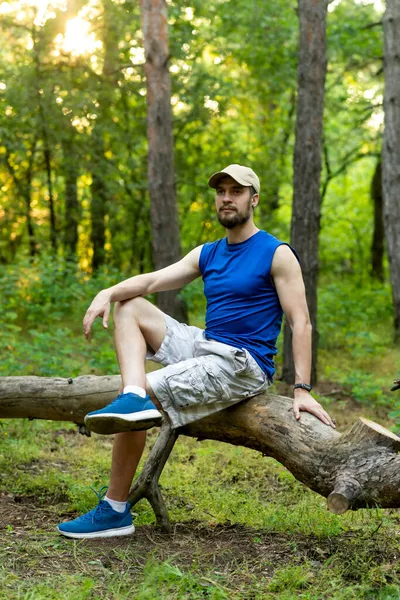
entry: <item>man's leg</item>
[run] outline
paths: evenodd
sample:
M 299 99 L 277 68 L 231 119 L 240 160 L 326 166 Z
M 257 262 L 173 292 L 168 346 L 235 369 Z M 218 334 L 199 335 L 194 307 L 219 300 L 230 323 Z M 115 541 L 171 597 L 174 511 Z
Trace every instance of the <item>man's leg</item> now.
M 106 498 L 120 502 L 126 502 L 131 484 L 141 457 L 145 446 L 146 436 L 146 431 L 134 431 L 116 434 L 114 439 L 110 477 L 110 481 Z
M 109 487 L 107 493 L 106 500 L 101 500 L 95 509 L 71 522 L 60 524 L 57 530 L 63 535 L 74 538 L 108 537 L 120 535 L 128 535 L 134 532 L 129 506 L 125 505 L 133 478 L 144 448 L 147 432 L 139 430 L 115 434 Z M 148 344 L 156 352 L 161 345 L 166 333 L 165 316 L 160 310 L 141 297 L 133 300 L 117 303 L 114 314 L 115 332 L 115 345 L 121 372 L 123 386 L 132 385 L 143 388 L 151 398 L 158 405 L 150 386 L 146 383 L 145 366 L 145 359 Z
M 139 463 L 145 446 L 146 438 L 146 431 L 130 431 L 116 434 L 114 438 L 110 477 L 110 481 L 107 493 L 107 499 L 109 499 L 121 502 L 126 502 L 135 472 Z M 150 386 L 146 382 L 146 390 L 154 403 L 159 408 L 161 408 Z
M 111 404 L 102 409 L 89 413 L 84 420 L 88 428 L 98 433 L 107 434 L 125 432 L 136 430 L 144 430 L 160 422 L 161 414 L 145 391 L 146 385 L 145 361 L 148 344 L 156 352 L 159 348 L 166 334 L 165 315 L 159 309 L 143 298 L 140 297 L 115 304 L 114 316 L 115 346 L 123 384 L 123 393 Z
M 164 313 L 148 301 L 141 297 L 116 303 L 114 311 L 114 342 L 122 380 L 123 386 L 134 385 L 139 386 L 145 389 L 146 384 L 145 363 L 147 348 L 147 344 L 156 352 L 160 347 L 166 335 L 166 326 Z

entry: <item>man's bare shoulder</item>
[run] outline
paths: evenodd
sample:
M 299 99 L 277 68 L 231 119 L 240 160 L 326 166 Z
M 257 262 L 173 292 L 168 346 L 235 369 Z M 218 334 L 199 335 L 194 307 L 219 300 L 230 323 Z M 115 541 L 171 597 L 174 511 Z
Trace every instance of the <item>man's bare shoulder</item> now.
M 290 246 L 285 243 L 280 244 L 274 254 L 271 270 L 271 274 L 274 276 L 284 273 L 288 271 L 300 271 L 300 267 L 299 262 L 294 252 Z
M 199 265 L 201 252 L 203 247 L 203 243 L 202 245 L 196 247 L 189 252 L 184 256 L 182 260 L 184 261 L 194 268 L 198 269 L 199 270 L 200 269 Z

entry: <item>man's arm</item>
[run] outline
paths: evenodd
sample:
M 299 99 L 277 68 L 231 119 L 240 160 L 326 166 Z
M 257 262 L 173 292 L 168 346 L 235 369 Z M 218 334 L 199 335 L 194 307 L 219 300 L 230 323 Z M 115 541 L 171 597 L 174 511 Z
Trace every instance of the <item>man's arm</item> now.
M 202 245 L 189 252 L 183 259 L 165 268 L 150 273 L 137 275 L 121 282 L 109 288 L 100 291 L 93 300 L 86 313 L 83 322 L 83 327 L 86 338 L 89 338 L 91 328 L 96 317 L 102 317 L 103 321 L 103 327 L 107 328 L 110 311 L 112 302 L 127 300 L 139 296 L 145 296 L 155 292 L 166 291 L 180 288 L 188 284 L 200 275 L 199 261 Z
M 291 249 L 286 245 L 282 245 L 277 248 L 273 259 L 271 273 L 282 307 L 292 331 L 292 343 L 295 372 L 295 383 L 310 383 L 311 367 L 311 333 L 312 329 L 307 305 L 304 284 L 299 263 Z M 306 411 L 313 414 L 326 424 L 335 427 L 334 423 L 328 414 L 318 402 L 305 389 L 295 389 L 294 394 L 293 409 L 296 419 L 300 420 L 300 411 Z

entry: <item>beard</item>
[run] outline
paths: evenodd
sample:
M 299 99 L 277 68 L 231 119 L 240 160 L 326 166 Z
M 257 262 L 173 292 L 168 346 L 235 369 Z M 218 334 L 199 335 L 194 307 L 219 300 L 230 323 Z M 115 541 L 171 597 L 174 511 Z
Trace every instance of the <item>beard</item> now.
M 217 213 L 217 217 L 219 222 L 224 228 L 228 229 L 232 229 L 237 226 L 245 224 L 250 218 L 252 212 L 251 207 L 251 198 L 250 198 L 247 206 L 244 210 L 240 211 L 233 207 L 229 207 L 234 212 L 228 213 L 221 212 L 223 206 Z

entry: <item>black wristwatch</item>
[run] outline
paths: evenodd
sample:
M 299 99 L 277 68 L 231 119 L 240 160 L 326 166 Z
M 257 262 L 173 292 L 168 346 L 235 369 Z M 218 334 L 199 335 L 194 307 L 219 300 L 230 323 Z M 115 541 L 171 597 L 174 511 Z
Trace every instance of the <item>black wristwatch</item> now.
M 293 390 L 298 389 L 303 389 L 309 392 L 311 392 L 312 388 L 312 386 L 308 384 L 302 383 L 298 383 L 293 386 Z

